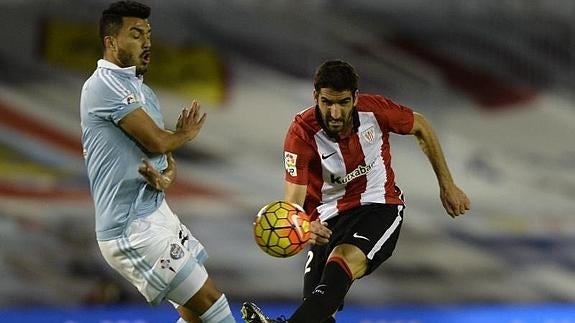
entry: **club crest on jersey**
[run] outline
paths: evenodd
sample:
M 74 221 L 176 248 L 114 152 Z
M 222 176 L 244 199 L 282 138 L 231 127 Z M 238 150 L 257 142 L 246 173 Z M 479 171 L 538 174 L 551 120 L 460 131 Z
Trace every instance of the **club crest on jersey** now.
M 175 260 L 180 259 L 184 254 L 184 250 L 177 244 L 171 244 L 170 247 L 170 257 Z
M 369 143 L 373 142 L 373 141 L 375 138 L 375 130 L 373 126 L 361 132 L 362 137 Z
M 297 154 L 292 153 L 285 151 L 284 154 L 284 162 L 286 171 L 292 176 L 295 177 L 297 176 L 296 162 L 297 160 Z
M 135 95 L 133 94 L 129 94 L 129 95 L 125 97 L 122 101 L 124 104 L 129 105 L 137 101 Z

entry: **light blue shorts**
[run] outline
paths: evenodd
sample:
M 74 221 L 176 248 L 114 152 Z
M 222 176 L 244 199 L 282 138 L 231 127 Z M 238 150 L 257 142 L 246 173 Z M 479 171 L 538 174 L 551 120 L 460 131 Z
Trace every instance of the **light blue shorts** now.
M 185 304 L 203 285 L 209 276 L 203 264 L 208 255 L 203 246 L 180 221 L 164 201 L 158 209 L 148 216 L 136 218 L 129 223 L 123 236 L 118 239 L 98 242 L 102 255 L 109 265 L 117 271 L 135 286 L 149 303 L 156 304 L 166 299 L 179 305 Z

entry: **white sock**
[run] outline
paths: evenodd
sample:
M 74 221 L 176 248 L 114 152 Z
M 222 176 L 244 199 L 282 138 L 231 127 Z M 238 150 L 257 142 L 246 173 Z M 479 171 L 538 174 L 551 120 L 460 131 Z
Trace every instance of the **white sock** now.
M 184 319 L 180 318 L 179 317 L 178 321 L 175 322 L 177 323 L 187 323 Z
M 201 321 L 207 323 L 236 323 L 236 322 L 232 314 L 227 299 L 223 293 L 220 298 L 203 314 L 200 317 Z

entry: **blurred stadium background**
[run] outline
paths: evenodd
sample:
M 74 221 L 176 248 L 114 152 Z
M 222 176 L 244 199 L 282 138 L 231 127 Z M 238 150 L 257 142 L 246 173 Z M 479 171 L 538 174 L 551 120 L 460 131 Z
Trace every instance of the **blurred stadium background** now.
M 180 108 L 197 98 L 210 116 L 199 138 L 177 153 L 179 183 L 167 194 L 171 205 L 209 249 L 208 269 L 236 308 L 241 300 L 266 300 L 273 313 L 293 308 L 299 298 L 304 255 L 284 260 L 273 259 L 258 250 L 251 237 L 251 222 L 260 205 L 282 196 L 283 178 L 282 142 L 292 116 L 311 103 L 313 70 L 325 59 L 342 58 L 355 65 L 361 76 L 361 91 L 382 93 L 425 114 L 434 123 L 454 176 L 472 199 L 472 212 L 454 221 L 443 212 L 432 170 L 412 138 L 394 137 L 392 148 L 398 183 L 407 193 L 406 221 L 394 256 L 373 275 L 353 286 L 347 302 L 349 311 L 341 322 L 483 322 L 575 322 L 575 218 L 575 2 L 568 0 L 330 0 L 289 1 L 285 0 L 142 1 L 152 6 L 153 58 L 147 81 L 158 91 L 168 125 L 174 126 Z M 78 104 L 81 85 L 93 70 L 100 53 L 97 26 L 98 16 L 109 0 L 1 0 L 0 5 L 0 255 L 0 322 L 167 322 L 177 319 L 167 307 L 150 308 L 137 293 L 105 265 L 96 246 L 93 229 L 93 210 L 81 155 Z

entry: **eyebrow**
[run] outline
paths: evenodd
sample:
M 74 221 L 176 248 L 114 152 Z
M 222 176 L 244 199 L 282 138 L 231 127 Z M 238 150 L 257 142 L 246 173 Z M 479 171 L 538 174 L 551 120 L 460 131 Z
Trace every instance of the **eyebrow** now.
M 322 96 L 321 99 L 322 101 L 327 102 L 336 102 L 341 103 L 346 102 L 352 100 L 350 99 L 352 98 L 348 97 L 342 99 L 336 100 L 331 100 L 327 98 Z
M 144 28 L 139 27 L 135 26 L 131 26 L 133 27 L 130 27 L 130 31 L 134 30 L 138 31 L 142 33 L 145 33 L 147 31 Z M 147 30 L 149 32 L 151 32 L 151 28 Z

